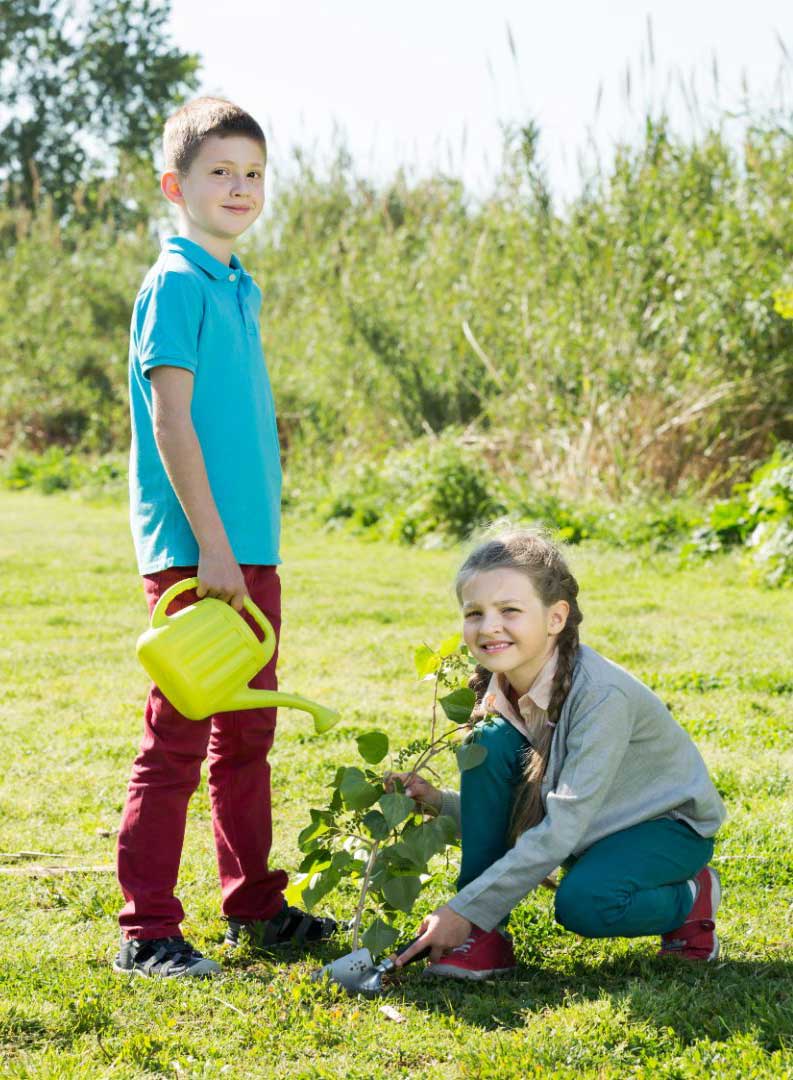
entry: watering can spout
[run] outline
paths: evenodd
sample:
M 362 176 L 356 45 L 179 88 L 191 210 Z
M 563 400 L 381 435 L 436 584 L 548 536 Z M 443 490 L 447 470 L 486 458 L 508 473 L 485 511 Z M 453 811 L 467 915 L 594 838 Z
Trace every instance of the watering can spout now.
M 243 687 L 233 693 L 229 699 L 223 703 L 223 711 L 234 711 L 255 708 L 284 707 L 297 709 L 308 713 L 313 717 L 316 734 L 321 734 L 327 731 L 337 723 L 340 717 L 337 712 L 299 695 L 274 691 L 260 690 Z

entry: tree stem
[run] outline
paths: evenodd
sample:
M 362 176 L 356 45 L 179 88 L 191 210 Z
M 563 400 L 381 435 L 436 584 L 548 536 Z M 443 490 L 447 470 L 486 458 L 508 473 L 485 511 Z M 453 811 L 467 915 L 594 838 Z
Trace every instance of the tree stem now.
M 360 894 L 353 921 L 353 930 L 352 947 L 355 952 L 359 947 L 359 937 L 360 927 L 366 896 L 368 892 L 370 879 L 373 867 L 380 844 L 380 840 L 375 840 L 368 859 Z

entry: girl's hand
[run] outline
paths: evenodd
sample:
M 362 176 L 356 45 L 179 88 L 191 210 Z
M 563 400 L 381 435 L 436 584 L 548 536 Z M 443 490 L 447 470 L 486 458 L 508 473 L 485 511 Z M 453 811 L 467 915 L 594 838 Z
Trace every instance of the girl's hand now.
M 445 953 L 462 944 L 471 934 L 473 924 L 448 906 L 444 905 L 425 918 L 419 929 L 419 937 L 403 954 L 395 959 L 397 967 L 404 966 L 414 955 L 428 946 L 431 946 L 430 961 L 434 962 L 440 959 Z
M 421 806 L 428 808 L 437 813 L 441 810 L 442 793 L 421 776 L 413 772 L 406 772 L 402 773 L 392 772 L 385 777 L 385 786 L 387 791 L 391 792 L 394 788 L 394 781 L 398 780 L 402 785 L 406 794 Z

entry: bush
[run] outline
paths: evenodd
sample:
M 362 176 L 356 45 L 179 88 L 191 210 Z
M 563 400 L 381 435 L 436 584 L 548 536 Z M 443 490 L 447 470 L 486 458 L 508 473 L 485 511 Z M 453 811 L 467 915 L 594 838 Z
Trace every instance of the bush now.
M 126 494 L 127 486 L 126 466 L 120 461 L 112 458 L 95 459 L 68 453 L 57 445 L 40 454 L 19 451 L 0 464 L 0 486 L 10 490 L 36 489 L 45 494 L 72 489 L 77 489 L 90 494 Z
M 737 546 L 744 546 L 748 551 L 755 576 L 766 585 L 774 587 L 793 582 L 793 444 L 780 444 L 769 460 L 754 472 L 749 482 L 735 485 L 731 498 L 717 502 L 712 509 L 707 523 L 694 531 L 690 542 L 684 549 L 684 554 L 706 556 Z
M 451 432 L 440 438 L 423 438 L 404 449 L 390 452 L 381 465 L 367 463 L 354 465 L 333 481 L 330 494 L 319 502 L 316 509 L 321 519 L 331 525 L 347 524 L 357 529 L 371 530 L 375 536 L 429 546 L 449 540 L 462 540 L 477 526 L 503 514 L 507 508 L 500 495 L 501 485 L 474 452 L 461 445 Z

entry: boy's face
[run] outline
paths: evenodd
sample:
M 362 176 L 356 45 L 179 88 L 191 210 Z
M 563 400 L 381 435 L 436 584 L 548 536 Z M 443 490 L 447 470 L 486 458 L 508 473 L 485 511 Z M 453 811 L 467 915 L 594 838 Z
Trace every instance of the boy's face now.
M 189 238 L 212 250 L 230 244 L 256 220 L 264 206 L 264 183 L 265 163 L 263 146 L 248 137 L 235 135 L 221 136 L 213 135 L 205 140 L 186 174 L 167 172 L 162 177 L 162 189 L 167 198 L 179 208 L 184 230 Z

